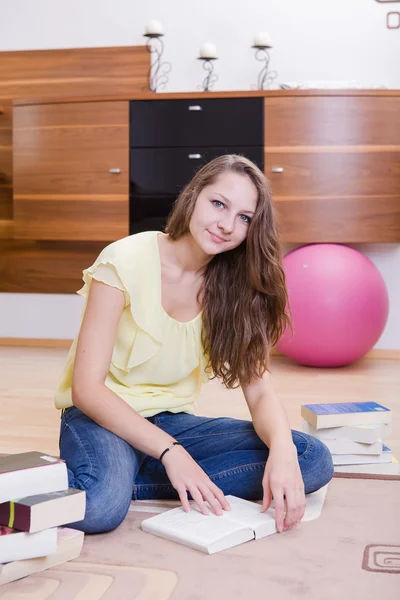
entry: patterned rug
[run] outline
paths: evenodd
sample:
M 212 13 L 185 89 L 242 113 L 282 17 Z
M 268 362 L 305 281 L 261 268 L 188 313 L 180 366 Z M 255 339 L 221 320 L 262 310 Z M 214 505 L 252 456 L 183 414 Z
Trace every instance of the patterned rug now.
M 378 600 L 398 600 L 400 587 L 400 478 L 380 479 L 335 477 L 329 485 L 321 515 L 317 520 L 303 523 L 292 531 L 249 542 L 210 556 L 140 531 L 140 521 L 175 503 L 142 503 L 141 507 L 135 503 L 122 525 L 114 533 L 86 536 L 83 550 L 79 559 L 0 587 L 1 600 L 171 600 L 239 600 L 258 597 L 284 600 L 303 598 L 310 600 Z

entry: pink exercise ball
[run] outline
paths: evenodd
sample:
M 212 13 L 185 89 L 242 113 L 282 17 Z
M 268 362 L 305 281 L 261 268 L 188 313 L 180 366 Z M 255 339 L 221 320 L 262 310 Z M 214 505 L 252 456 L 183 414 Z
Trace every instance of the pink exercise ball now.
M 364 356 L 375 344 L 381 335 L 388 317 L 389 305 L 388 293 L 383 279 L 379 271 L 367 257 L 358 251 L 343 245 L 331 244 L 314 244 L 296 249 L 285 256 L 283 262 L 293 323 L 294 334 L 287 328 L 277 344 L 277 348 L 281 353 L 303 365 L 317 367 L 337 367 L 346 365 Z

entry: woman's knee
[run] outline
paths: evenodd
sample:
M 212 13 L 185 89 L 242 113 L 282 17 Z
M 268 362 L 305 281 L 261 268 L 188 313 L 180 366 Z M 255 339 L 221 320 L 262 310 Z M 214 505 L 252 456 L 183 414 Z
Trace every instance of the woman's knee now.
M 74 524 L 69 525 L 88 533 L 104 533 L 116 529 L 122 522 L 125 518 L 128 512 L 132 497 L 132 489 L 121 482 L 117 486 L 109 484 L 105 481 L 99 482 L 95 482 L 87 480 L 84 484 L 79 485 L 79 479 L 75 479 L 75 486 L 86 491 L 86 506 L 84 519 Z
M 307 446 L 305 451 L 299 458 L 299 462 L 302 473 L 306 494 L 316 491 L 327 484 L 332 479 L 334 472 L 334 467 L 331 453 L 327 446 L 320 440 L 304 433 L 299 434 L 306 438 Z
M 78 410 L 73 407 L 63 418 L 60 434 L 60 455 L 66 462 L 68 470 L 68 481 L 70 487 L 86 491 L 86 511 L 84 519 L 73 526 L 88 533 L 95 533 L 109 531 L 116 528 L 126 516 L 132 496 L 133 484 L 143 456 L 123 440 L 109 431 L 99 426 Z
M 119 526 L 126 516 L 132 499 L 133 485 L 136 469 L 135 461 L 126 456 L 121 456 L 118 465 L 104 457 L 102 464 L 94 463 L 88 468 L 86 461 L 82 460 L 82 465 L 75 465 L 75 470 L 68 469 L 69 486 L 78 489 L 84 490 L 86 494 L 86 505 L 85 516 L 77 528 L 88 533 L 100 533 L 113 530 Z M 67 463 L 67 467 L 73 466 Z

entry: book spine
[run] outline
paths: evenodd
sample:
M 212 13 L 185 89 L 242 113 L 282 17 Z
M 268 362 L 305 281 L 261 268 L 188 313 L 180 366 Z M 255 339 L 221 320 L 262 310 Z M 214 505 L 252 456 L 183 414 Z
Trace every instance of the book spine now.
M 29 532 L 31 524 L 31 507 L 12 501 L 11 501 L 0 504 L 0 525 L 4 525 L 19 531 Z

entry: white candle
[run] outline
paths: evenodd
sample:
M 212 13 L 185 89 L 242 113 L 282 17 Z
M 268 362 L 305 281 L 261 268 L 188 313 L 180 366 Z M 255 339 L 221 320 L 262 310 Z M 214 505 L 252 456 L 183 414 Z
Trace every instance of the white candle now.
M 150 22 L 146 24 L 145 30 L 145 34 L 153 34 L 160 35 L 164 33 L 162 24 L 159 21 L 155 20 L 151 20 Z
M 270 37 L 268 33 L 264 32 L 260 32 L 254 37 L 253 44 L 255 46 L 267 46 L 272 47 L 272 45 Z
M 200 58 L 204 58 L 215 59 L 217 58 L 217 54 L 216 47 L 214 44 L 208 42 L 204 43 L 200 46 L 199 54 Z

